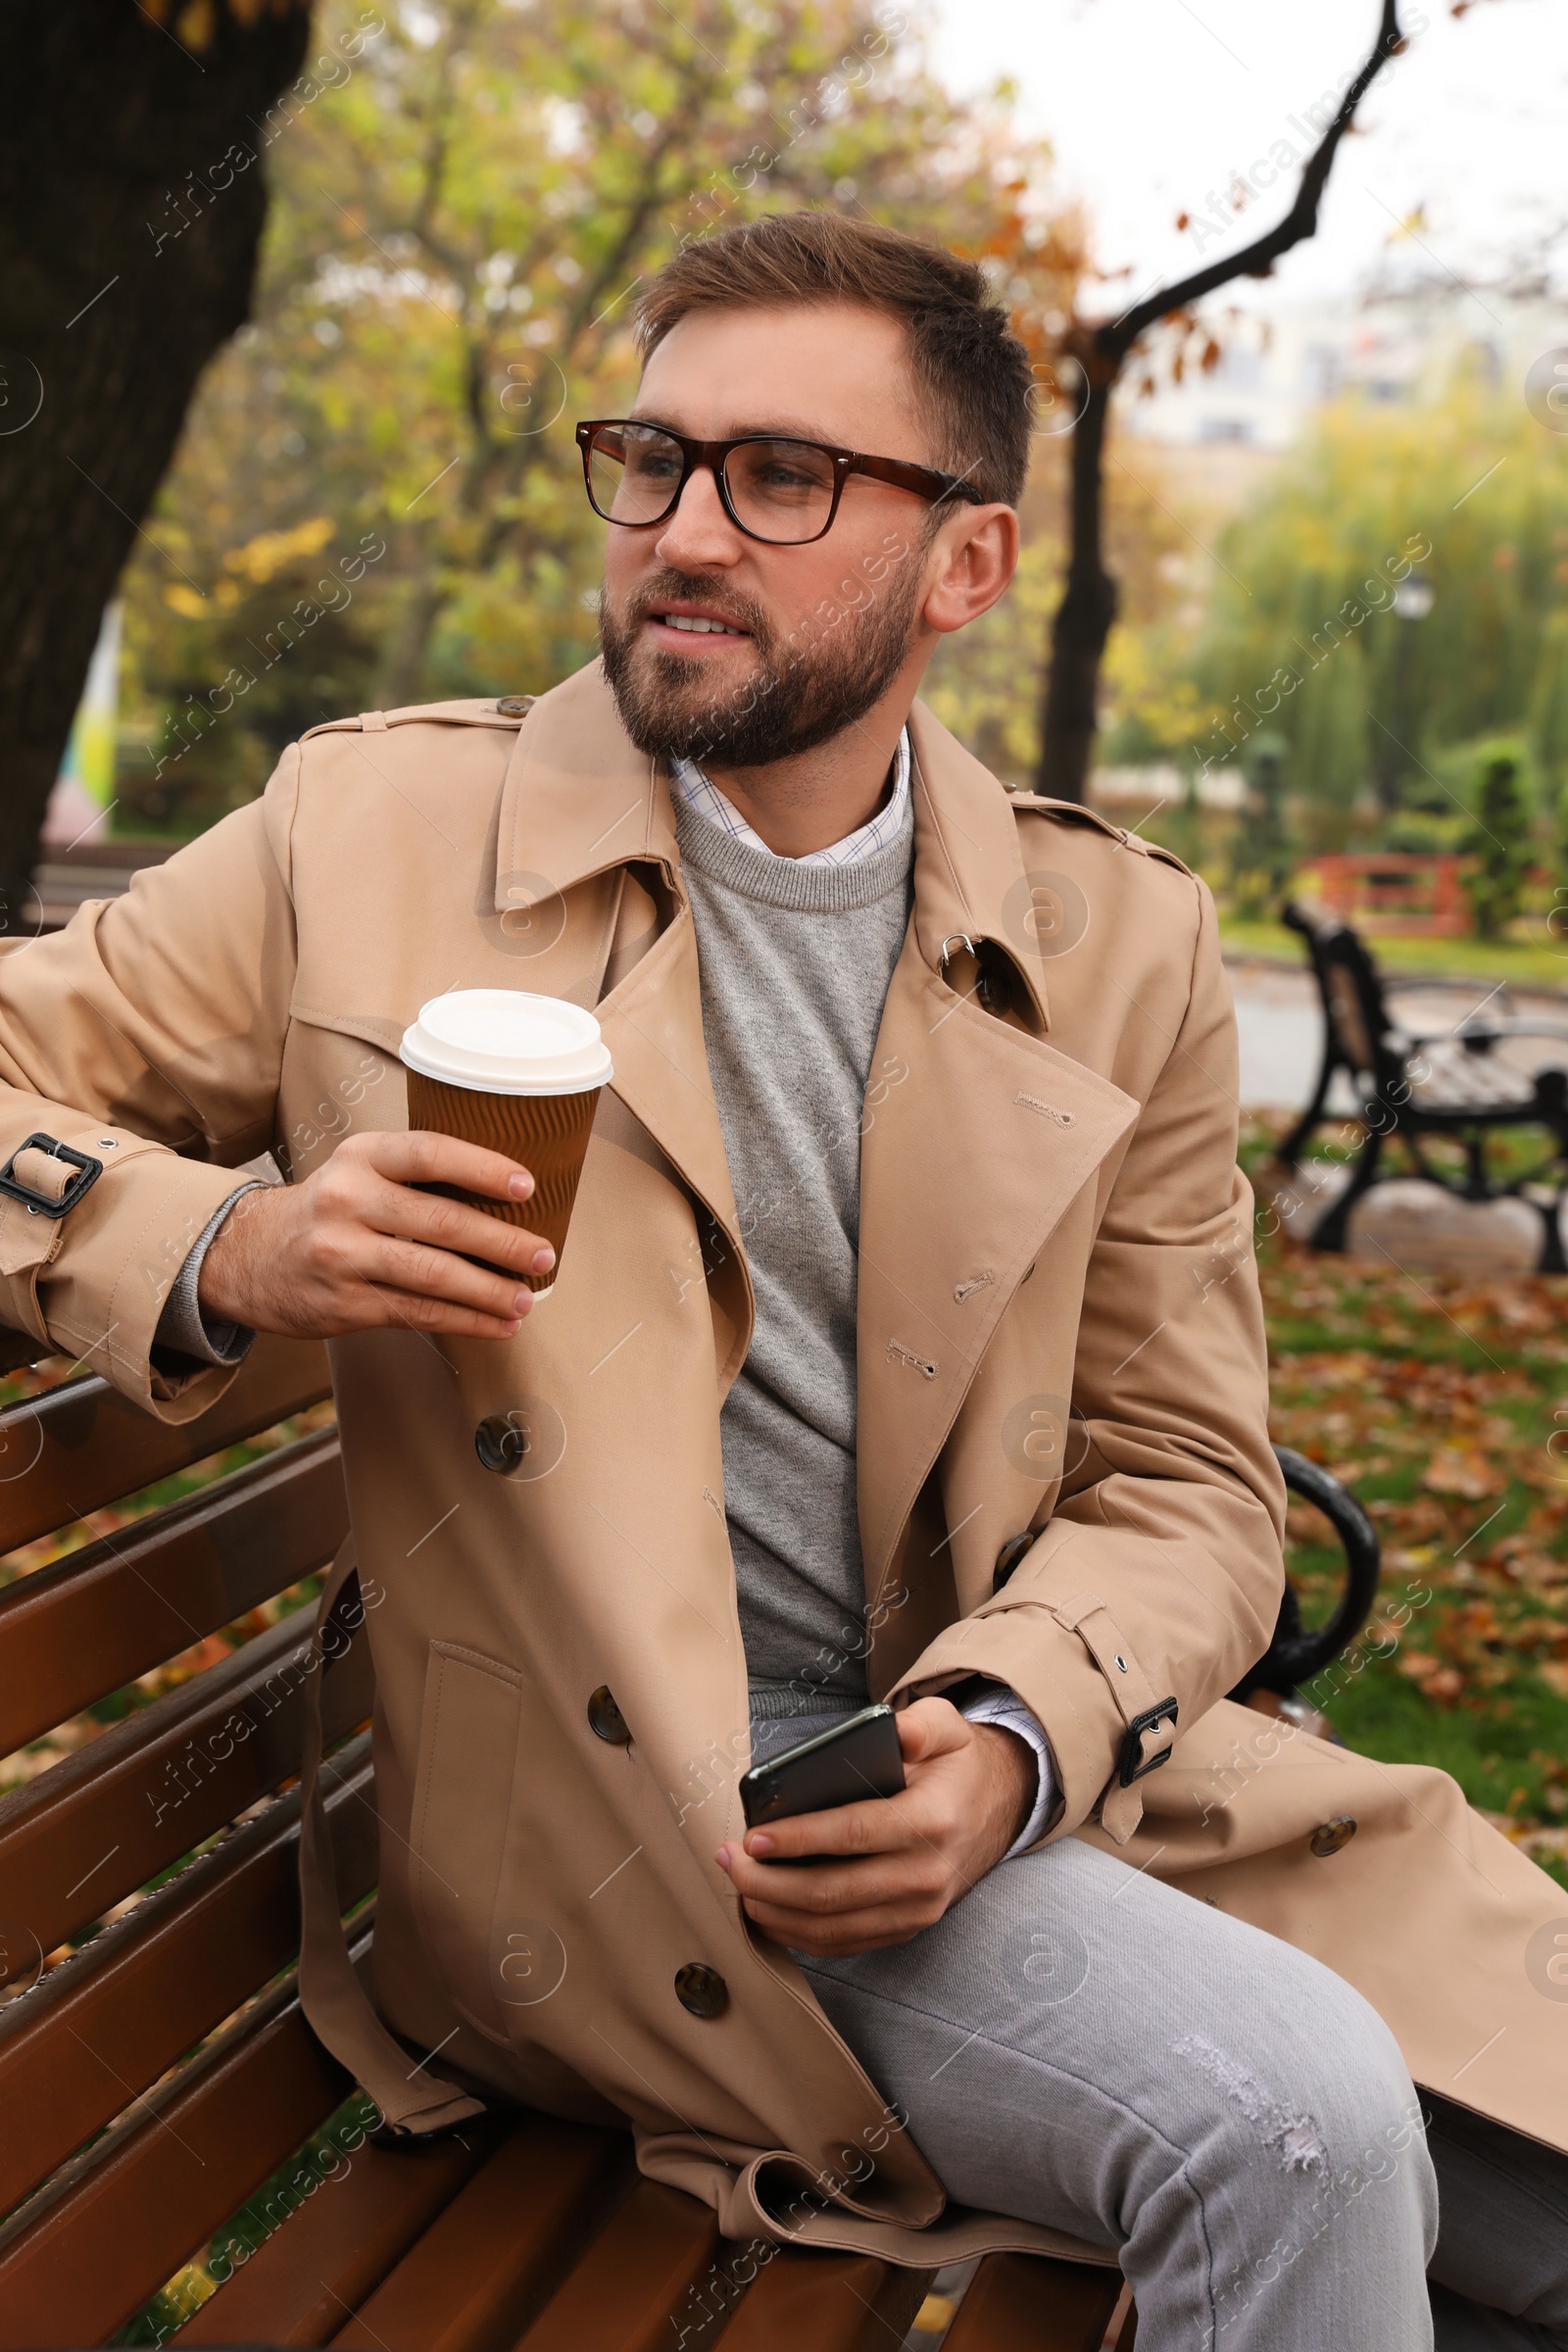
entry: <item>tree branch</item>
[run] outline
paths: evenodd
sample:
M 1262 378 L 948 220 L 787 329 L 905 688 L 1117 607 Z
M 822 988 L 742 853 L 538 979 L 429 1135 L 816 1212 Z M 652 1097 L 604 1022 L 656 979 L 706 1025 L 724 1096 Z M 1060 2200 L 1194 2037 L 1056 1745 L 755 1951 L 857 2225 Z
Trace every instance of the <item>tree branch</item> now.
M 1277 259 L 1315 232 L 1319 205 L 1338 146 L 1349 125 L 1360 100 L 1387 60 L 1405 44 L 1397 20 L 1397 0 L 1384 0 L 1379 29 L 1366 63 L 1346 92 L 1337 113 L 1303 169 L 1294 205 L 1276 226 L 1234 255 L 1220 259 L 1147 298 L 1114 321 L 1091 330 L 1097 355 L 1117 367 L 1147 327 L 1175 311 L 1184 309 L 1217 287 L 1243 275 L 1266 276 Z

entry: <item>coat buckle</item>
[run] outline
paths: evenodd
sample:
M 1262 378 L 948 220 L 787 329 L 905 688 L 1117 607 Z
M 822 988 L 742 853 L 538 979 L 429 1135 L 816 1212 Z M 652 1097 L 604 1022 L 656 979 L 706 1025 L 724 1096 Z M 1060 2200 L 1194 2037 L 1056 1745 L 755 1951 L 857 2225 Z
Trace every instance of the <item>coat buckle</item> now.
M 30 1213 L 43 1213 L 58 1221 L 77 1205 L 103 1171 L 103 1161 L 75 1150 L 43 1133 L 33 1133 L 19 1146 L 0 1171 L 0 1195 L 23 1202 Z M 36 1150 L 78 1170 L 56 1199 L 21 1182 L 13 1175 L 16 1159 L 28 1150 Z
M 1178 1709 L 1177 1698 L 1173 1695 L 1132 1718 L 1128 1725 L 1120 1755 L 1119 1784 L 1124 1788 L 1167 1762 L 1173 1750 Z M 1146 1760 L 1142 1755 L 1143 1735 L 1167 1720 L 1171 1723 L 1173 1735 L 1171 1741 Z

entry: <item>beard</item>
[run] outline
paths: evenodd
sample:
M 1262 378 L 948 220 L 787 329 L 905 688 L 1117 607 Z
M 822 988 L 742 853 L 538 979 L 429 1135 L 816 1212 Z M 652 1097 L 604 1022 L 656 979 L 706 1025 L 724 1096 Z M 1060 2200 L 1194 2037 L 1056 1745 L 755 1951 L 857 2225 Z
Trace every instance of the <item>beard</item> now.
M 861 718 L 893 682 L 909 649 L 922 567 L 912 562 L 894 569 L 881 594 L 817 632 L 812 621 L 782 639 L 762 607 L 734 593 L 721 577 L 666 570 L 629 595 L 619 612 L 602 606 L 600 629 L 603 664 L 623 724 L 638 751 L 703 762 L 715 758 L 731 768 L 760 767 L 810 751 Z M 701 675 L 702 661 L 642 645 L 641 624 L 649 614 L 682 599 L 712 605 L 751 635 L 755 658 L 750 674 L 716 695 Z

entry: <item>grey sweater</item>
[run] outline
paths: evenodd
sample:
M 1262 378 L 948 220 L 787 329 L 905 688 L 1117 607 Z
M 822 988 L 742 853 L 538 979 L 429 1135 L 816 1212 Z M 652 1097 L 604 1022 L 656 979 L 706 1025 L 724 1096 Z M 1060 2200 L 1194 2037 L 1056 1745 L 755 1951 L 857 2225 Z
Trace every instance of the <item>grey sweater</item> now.
M 904 823 L 887 846 L 848 865 L 818 864 L 768 856 L 677 802 L 677 836 L 698 937 L 705 1042 L 758 1309 L 752 1347 L 723 1407 L 720 1426 L 727 1511 L 754 1716 L 798 1716 L 817 1705 L 862 1705 L 866 1694 L 863 1577 L 856 1508 L 856 1353 L 860 1120 L 882 1009 L 909 917 L 913 821 L 906 802 Z

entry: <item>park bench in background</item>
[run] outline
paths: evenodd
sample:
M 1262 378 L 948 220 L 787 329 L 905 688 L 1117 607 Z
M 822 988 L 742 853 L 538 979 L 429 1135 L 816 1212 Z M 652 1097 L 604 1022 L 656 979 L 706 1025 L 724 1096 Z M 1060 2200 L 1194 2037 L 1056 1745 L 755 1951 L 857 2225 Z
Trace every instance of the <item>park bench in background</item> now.
M 1543 1218 L 1540 1271 L 1568 1272 L 1558 1217 L 1568 1174 L 1568 1021 L 1515 1019 L 1507 1013 L 1507 990 L 1495 989 L 1476 1011 L 1453 1028 L 1421 1033 L 1398 1024 L 1390 1009 L 1386 989 L 1367 946 L 1342 917 L 1308 902 L 1292 901 L 1283 908 L 1283 921 L 1303 939 L 1319 989 L 1324 1022 L 1324 1053 L 1312 1100 L 1277 1151 L 1279 1163 L 1295 1176 L 1310 1137 L 1331 1116 L 1326 1107 L 1335 1077 L 1344 1074 L 1353 1093 L 1364 1135 L 1344 1186 L 1329 1200 L 1306 1238 L 1315 1250 L 1345 1250 L 1351 1209 L 1382 1176 L 1385 1145 L 1397 1134 L 1419 1175 L 1464 1200 L 1482 1202 L 1511 1197 L 1526 1200 Z M 1499 1175 L 1487 1165 L 1488 1139 L 1533 1127 L 1545 1129 L 1550 1142 L 1544 1157 L 1513 1175 Z M 1512 1038 L 1561 1038 L 1564 1066 L 1525 1073 L 1495 1050 Z M 1431 1156 L 1425 1146 L 1438 1139 L 1457 1143 L 1463 1153 L 1462 1172 Z M 1452 984 L 1398 977 L 1397 993 Z
M 293 1613 L 129 1713 L 0 1799 L 0 2352 L 104 2345 L 342 2106 L 354 2087 L 307 2028 L 296 1998 L 298 1762 L 308 1613 Z M 514 2112 L 411 2153 L 362 2144 L 177 2330 L 181 2345 L 353 2345 L 401 2352 L 694 2352 L 721 2337 L 729 2352 L 884 2352 L 908 2327 L 929 2279 L 866 2257 L 785 2251 L 749 2274 L 744 2249 L 723 2246 L 706 2206 L 636 2176 L 627 2137 Z M 0 1589 L 0 1756 L 14 1753 L 325 1566 L 347 1524 L 334 1430 L 300 1438 Z M 0 1413 L 0 1553 L 8 1553 L 291 1417 L 328 1394 L 319 1348 L 263 1339 L 226 1396 L 200 1422 L 175 1430 L 145 1416 L 98 1379 L 77 1378 Z M 1121 2288 L 1116 2271 L 1006 2255 L 983 2262 L 946 2341 L 952 2352 L 1090 2352 L 1101 2344 Z M 369 1946 L 376 1857 L 367 1645 L 359 1642 L 323 1680 L 326 1798 L 351 1943 L 362 1967 Z M 1360 1627 L 1376 1576 L 1376 1538 L 1327 1474 L 1287 1455 L 1287 1474 L 1363 1545 L 1347 1604 L 1309 1651 L 1283 1616 L 1280 1649 L 1247 1684 L 1286 1690 Z M 0 1369 L 37 1353 L 9 1335 Z M 243 1741 L 221 1732 L 242 1711 L 252 1727 Z

